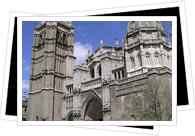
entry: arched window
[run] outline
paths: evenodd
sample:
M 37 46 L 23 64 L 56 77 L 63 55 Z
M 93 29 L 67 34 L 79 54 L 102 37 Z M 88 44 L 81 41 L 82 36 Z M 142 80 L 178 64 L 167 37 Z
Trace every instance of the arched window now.
M 154 55 L 156 63 L 157 64 L 159 64 L 159 53 L 156 52 Z
M 141 55 L 139 54 L 137 55 L 138 61 L 138 67 L 141 67 Z
M 91 77 L 92 78 L 94 78 L 95 77 L 94 72 L 94 68 L 92 67 L 90 71 Z
M 40 35 L 39 44 L 42 44 L 42 35 Z
M 145 54 L 146 58 L 147 65 L 150 65 L 150 55 L 151 54 L 147 53 Z
M 61 32 L 57 31 L 56 40 L 59 41 L 60 39 L 60 33 Z
M 67 44 L 66 39 L 66 34 L 64 34 L 63 37 L 63 43 L 66 44 Z
M 131 60 L 131 65 L 132 67 L 130 68 L 135 69 L 135 62 L 133 57 L 131 57 L 130 62 Z
M 97 69 L 99 74 L 100 77 L 101 75 L 101 64 L 100 64 Z

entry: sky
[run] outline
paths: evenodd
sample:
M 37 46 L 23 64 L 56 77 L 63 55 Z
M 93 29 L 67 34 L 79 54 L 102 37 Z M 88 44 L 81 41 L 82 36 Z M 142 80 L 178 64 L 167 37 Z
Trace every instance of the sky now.
M 122 37 L 123 39 L 126 32 L 128 24 L 128 21 L 74 21 L 72 22 L 75 27 L 74 40 L 74 54 L 77 58 L 77 65 L 82 65 L 82 64 L 85 59 L 86 55 L 89 49 L 91 54 L 100 46 L 100 40 L 102 37 L 103 41 L 103 45 L 106 46 L 116 46 L 116 38 L 118 39 L 119 45 L 120 46 L 122 46 Z M 26 91 L 26 97 L 28 97 L 29 84 L 29 80 L 31 65 L 32 48 L 33 44 L 34 32 L 34 26 L 38 25 L 39 21 L 23 21 L 22 24 L 22 92 Z

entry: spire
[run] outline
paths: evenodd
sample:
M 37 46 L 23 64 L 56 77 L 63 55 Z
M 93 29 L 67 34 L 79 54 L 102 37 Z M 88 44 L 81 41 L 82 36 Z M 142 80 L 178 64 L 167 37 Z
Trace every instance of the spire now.
M 119 44 L 117 38 L 116 41 L 116 47 L 119 47 Z
M 101 37 L 101 40 L 100 45 L 103 46 L 103 41 Z
M 85 60 L 89 59 L 88 58 L 88 54 L 86 54 L 86 56 Z
M 24 89 L 23 95 L 23 99 L 21 99 L 25 101 L 26 99 L 26 91 Z
M 88 50 L 88 56 L 90 56 L 90 50 Z
M 23 98 L 26 98 L 26 91 L 24 90 L 23 94 Z

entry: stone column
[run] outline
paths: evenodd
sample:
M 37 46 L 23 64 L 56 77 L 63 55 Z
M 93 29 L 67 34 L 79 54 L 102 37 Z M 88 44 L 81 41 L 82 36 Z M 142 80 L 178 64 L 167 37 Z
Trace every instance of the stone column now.
M 81 104 L 80 99 L 80 88 L 75 88 L 73 98 L 73 121 L 81 121 L 81 107 L 80 102 Z
M 162 66 L 166 66 L 165 53 L 163 48 L 163 44 L 160 44 L 160 54 L 161 58 Z
M 116 76 L 117 80 L 119 79 L 118 74 L 118 72 L 116 72 Z
M 115 79 L 114 73 L 112 73 L 112 79 Z
M 103 96 L 102 100 L 103 106 L 103 111 L 102 109 L 103 113 L 103 121 L 110 121 L 111 119 L 111 110 L 110 99 L 109 84 L 108 82 L 103 82 L 102 89 L 102 98 Z
M 122 80 L 122 71 L 120 71 L 120 76 Z
M 141 45 L 140 48 L 140 53 L 141 57 L 140 55 L 141 59 L 141 67 L 145 67 L 145 55 L 143 49 L 143 45 Z

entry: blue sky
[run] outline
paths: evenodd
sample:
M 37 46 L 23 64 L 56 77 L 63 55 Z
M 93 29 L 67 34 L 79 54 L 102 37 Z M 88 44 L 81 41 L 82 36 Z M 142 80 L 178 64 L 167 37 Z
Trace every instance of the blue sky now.
M 74 21 L 72 22 L 75 27 L 74 44 L 74 54 L 77 58 L 77 64 L 81 65 L 84 60 L 89 49 L 91 54 L 93 52 L 100 46 L 100 42 L 101 36 L 103 39 L 103 45 L 106 46 L 116 46 L 116 38 L 117 38 L 119 42 L 119 46 L 123 45 L 122 44 L 122 39 L 127 29 L 128 21 Z M 23 21 L 22 24 L 22 93 L 24 90 L 28 93 L 26 95 L 28 98 L 29 80 L 31 64 L 31 59 L 33 42 L 34 32 L 34 26 L 38 25 L 39 21 Z

